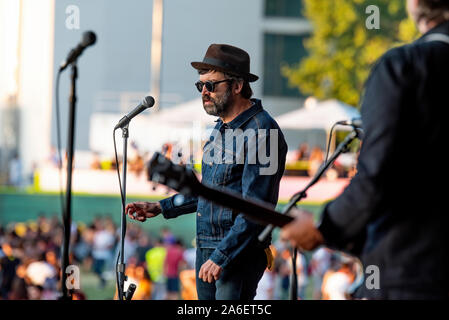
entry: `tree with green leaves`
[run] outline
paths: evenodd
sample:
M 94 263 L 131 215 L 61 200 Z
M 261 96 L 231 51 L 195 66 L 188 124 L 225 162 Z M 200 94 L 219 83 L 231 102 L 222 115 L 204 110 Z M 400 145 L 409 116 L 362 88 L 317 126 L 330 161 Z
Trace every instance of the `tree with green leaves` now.
M 303 42 L 309 55 L 296 65 L 282 67 L 282 73 L 289 79 L 289 85 L 299 88 L 303 94 L 312 95 L 319 99 L 335 98 L 346 103 L 354 106 L 358 104 L 364 83 L 374 62 L 389 49 L 414 39 L 419 36 L 412 20 L 408 18 L 405 6 L 406 0 L 304 0 L 304 15 L 312 25 L 313 30 L 311 36 Z M 377 18 L 379 23 L 377 28 L 369 28 L 375 24 Z

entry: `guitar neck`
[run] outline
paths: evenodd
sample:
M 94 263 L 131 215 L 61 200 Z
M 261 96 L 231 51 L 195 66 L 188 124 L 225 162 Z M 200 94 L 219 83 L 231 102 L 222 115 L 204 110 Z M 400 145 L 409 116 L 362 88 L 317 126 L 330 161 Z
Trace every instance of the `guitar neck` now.
M 282 214 L 272 209 L 273 205 L 269 203 L 259 200 L 254 200 L 244 199 L 240 194 L 227 190 L 219 190 L 213 187 L 208 186 L 202 183 L 195 189 L 197 195 L 214 202 L 222 206 L 230 208 L 244 214 L 248 218 L 253 221 L 264 225 L 273 225 L 279 227 L 283 227 L 294 219 L 290 216 Z
M 256 199 L 245 199 L 238 193 L 229 190 L 219 189 L 202 183 L 198 180 L 193 171 L 183 166 L 176 165 L 159 153 L 155 153 L 149 163 L 148 168 L 149 170 L 148 175 L 151 180 L 164 184 L 176 190 L 185 195 L 188 194 L 202 197 L 219 205 L 230 208 L 244 215 L 259 224 L 282 227 L 292 221 L 292 217 L 280 213 L 274 210 L 273 204 Z

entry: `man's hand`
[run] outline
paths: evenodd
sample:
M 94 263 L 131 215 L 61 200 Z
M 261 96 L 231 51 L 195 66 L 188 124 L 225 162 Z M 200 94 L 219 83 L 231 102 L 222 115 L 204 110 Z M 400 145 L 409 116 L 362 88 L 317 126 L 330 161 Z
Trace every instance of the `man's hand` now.
M 211 283 L 214 281 L 218 280 L 222 271 L 222 268 L 211 260 L 209 258 L 201 267 L 199 273 L 199 278 L 201 279 L 205 282 Z
M 151 218 L 156 216 L 162 212 L 162 210 L 159 202 L 133 202 L 135 203 L 130 203 L 126 206 L 125 210 L 125 214 L 129 216 L 129 218 L 142 222 L 146 221 L 147 218 Z
M 304 249 L 307 250 L 312 250 L 325 242 L 322 235 L 318 229 L 315 226 L 312 213 L 300 209 L 294 208 L 288 213 L 296 217 L 293 221 L 282 228 L 280 236 L 282 239 L 289 240 L 293 247 Z

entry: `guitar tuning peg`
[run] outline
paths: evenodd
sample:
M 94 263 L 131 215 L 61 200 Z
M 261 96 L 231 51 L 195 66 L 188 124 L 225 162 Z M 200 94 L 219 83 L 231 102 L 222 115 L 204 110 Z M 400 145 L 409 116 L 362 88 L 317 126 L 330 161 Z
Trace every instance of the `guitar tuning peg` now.
M 161 177 L 159 173 L 156 172 L 151 175 L 151 180 L 156 182 L 160 182 L 159 181 Z

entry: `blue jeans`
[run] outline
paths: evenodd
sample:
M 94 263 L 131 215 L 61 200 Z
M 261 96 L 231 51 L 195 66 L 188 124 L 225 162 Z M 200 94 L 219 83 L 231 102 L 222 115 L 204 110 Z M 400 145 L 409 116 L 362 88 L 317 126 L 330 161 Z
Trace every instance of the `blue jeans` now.
M 255 296 L 258 283 L 263 275 L 267 265 L 267 259 L 264 250 L 260 248 L 250 248 L 238 256 L 229 264 L 223 270 L 218 280 L 211 283 L 206 282 L 198 278 L 199 271 L 201 267 L 209 258 L 214 251 L 212 248 L 197 248 L 196 261 L 196 282 L 198 297 L 199 300 L 253 300 Z

